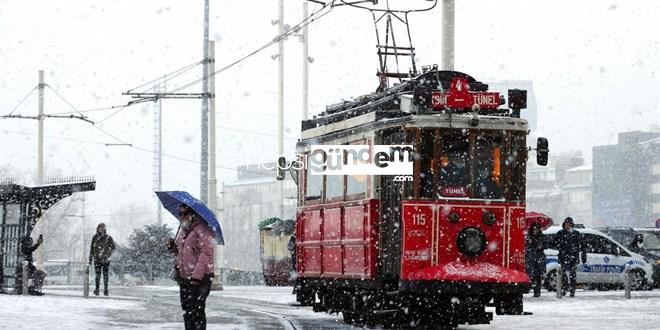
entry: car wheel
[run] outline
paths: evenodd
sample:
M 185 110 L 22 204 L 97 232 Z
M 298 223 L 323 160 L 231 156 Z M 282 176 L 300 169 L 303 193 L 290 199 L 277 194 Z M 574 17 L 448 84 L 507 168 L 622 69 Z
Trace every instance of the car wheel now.
M 644 272 L 639 270 L 633 270 L 629 272 L 631 290 L 640 290 L 644 288 L 646 284 L 646 281 Z
M 544 284 L 545 288 L 550 292 L 556 291 L 556 282 L 557 270 L 551 270 L 546 276 L 546 278 Z M 564 274 L 563 279 L 563 283 L 565 283 L 568 281 L 568 277 Z

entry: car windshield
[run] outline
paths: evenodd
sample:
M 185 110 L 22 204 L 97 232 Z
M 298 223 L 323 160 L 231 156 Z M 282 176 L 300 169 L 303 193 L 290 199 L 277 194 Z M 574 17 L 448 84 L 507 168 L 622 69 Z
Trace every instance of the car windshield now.
M 644 241 L 644 248 L 648 250 L 660 250 L 660 232 L 649 232 L 647 233 L 643 233 Z

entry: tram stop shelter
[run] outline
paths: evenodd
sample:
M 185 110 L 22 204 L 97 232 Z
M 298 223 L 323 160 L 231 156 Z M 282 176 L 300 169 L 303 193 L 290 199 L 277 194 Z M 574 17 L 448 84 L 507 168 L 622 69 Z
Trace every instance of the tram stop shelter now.
M 31 235 L 32 231 L 44 212 L 61 200 L 70 196 L 75 193 L 95 190 L 96 183 L 92 177 L 84 177 L 80 178 L 57 179 L 43 185 L 31 187 L 19 185 L 10 180 L 0 181 L 0 293 L 15 292 L 20 285 L 19 280 L 21 276 L 22 254 L 20 241 L 23 237 Z

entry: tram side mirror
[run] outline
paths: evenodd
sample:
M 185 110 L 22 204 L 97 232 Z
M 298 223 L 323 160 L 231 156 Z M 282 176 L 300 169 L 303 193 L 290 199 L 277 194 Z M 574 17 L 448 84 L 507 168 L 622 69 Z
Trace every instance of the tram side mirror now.
M 282 156 L 278 158 L 277 165 L 277 181 L 281 181 L 285 179 L 287 164 L 286 158 Z
M 277 163 L 277 181 L 281 181 L 285 180 L 287 169 L 290 174 L 295 184 L 298 185 L 298 171 L 292 163 L 287 162 L 285 157 L 279 157 Z
M 548 146 L 548 141 L 546 138 L 540 137 L 537 140 L 537 146 L 536 150 L 537 154 L 537 164 L 542 166 L 546 166 L 548 162 L 548 155 L 549 151 Z

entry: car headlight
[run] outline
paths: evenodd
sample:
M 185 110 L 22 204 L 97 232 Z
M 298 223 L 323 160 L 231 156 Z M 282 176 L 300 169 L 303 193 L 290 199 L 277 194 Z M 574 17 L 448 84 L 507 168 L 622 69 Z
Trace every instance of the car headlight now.
M 480 254 L 485 250 L 486 244 L 486 238 L 484 233 L 480 229 L 473 227 L 468 227 L 463 230 L 458 234 L 457 241 L 457 245 L 460 251 L 465 254 L 469 256 L 476 256 Z

